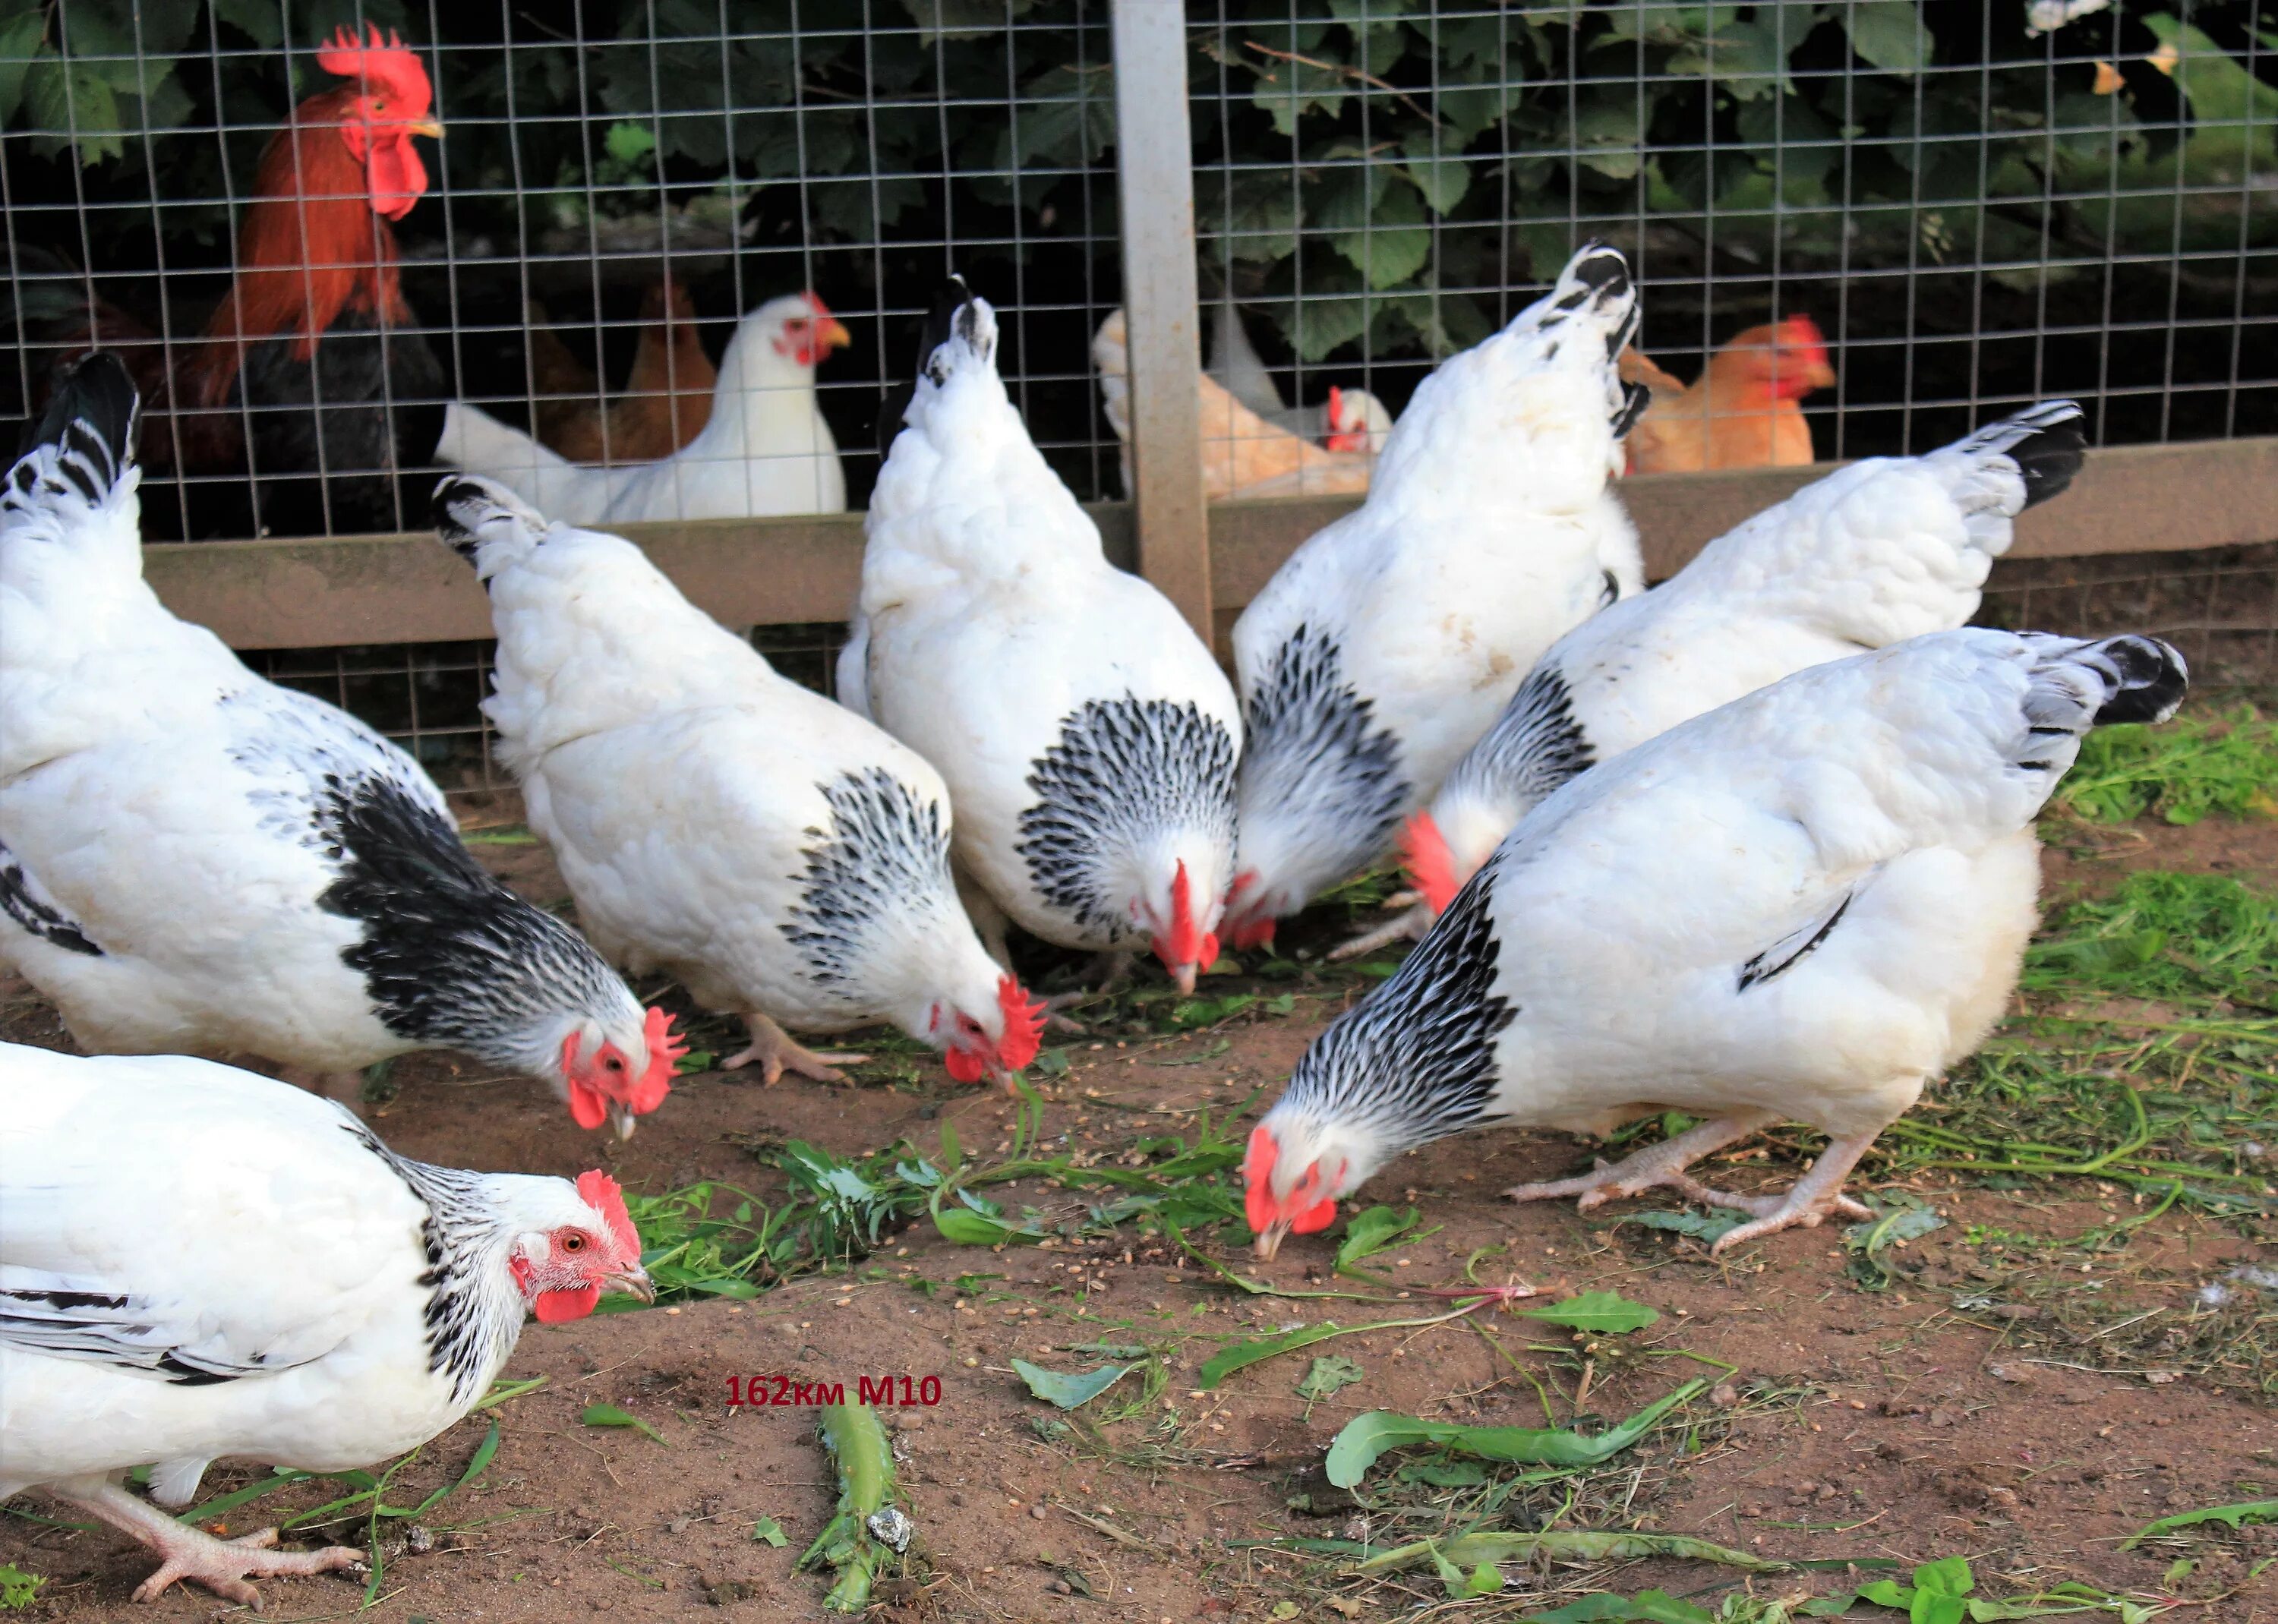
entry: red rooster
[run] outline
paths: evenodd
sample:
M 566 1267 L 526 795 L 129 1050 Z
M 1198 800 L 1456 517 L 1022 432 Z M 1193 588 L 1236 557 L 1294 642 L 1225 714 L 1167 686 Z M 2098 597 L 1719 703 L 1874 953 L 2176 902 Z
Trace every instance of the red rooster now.
M 398 474 L 428 466 L 440 424 L 445 377 L 401 294 L 393 227 L 424 196 L 429 179 L 413 138 L 443 134 L 432 115 L 432 87 L 416 53 L 373 27 L 363 42 L 345 27 L 314 55 L 317 66 L 346 81 L 303 100 L 264 150 L 237 242 L 237 275 L 193 349 L 167 365 L 149 324 L 100 301 L 76 303 L 61 360 L 98 345 L 119 348 L 151 405 L 140 449 L 148 466 L 196 475 L 253 476 L 253 515 L 206 511 L 207 495 L 226 501 L 238 480 L 193 489 L 202 502 L 187 533 L 313 533 L 403 529 L 407 511 L 398 501 Z

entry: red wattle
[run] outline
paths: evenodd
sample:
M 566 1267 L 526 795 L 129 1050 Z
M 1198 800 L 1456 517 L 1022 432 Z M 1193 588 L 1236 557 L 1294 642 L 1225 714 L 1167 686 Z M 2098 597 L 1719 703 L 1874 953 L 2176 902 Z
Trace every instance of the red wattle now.
M 399 133 L 379 135 L 365 162 L 369 200 L 373 211 L 386 219 L 398 220 L 409 213 L 428 189 L 428 175 L 409 135 Z
M 576 1320 L 592 1314 L 601 1294 L 599 1285 L 577 1288 L 551 1290 L 540 1292 L 536 1299 L 533 1310 L 535 1316 L 541 1323 L 554 1324 Z
M 1327 1228 L 1336 1218 L 1336 1202 L 1333 1200 L 1325 1200 L 1292 1222 L 1290 1232 L 1299 1235 L 1308 1235 Z
M 965 1085 L 981 1081 L 986 1071 L 985 1063 L 981 1057 L 964 1048 L 953 1048 L 944 1052 L 944 1058 L 945 1068 L 953 1080 Z
M 573 1120 L 581 1129 L 591 1130 L 600 1127 L 608 1118 L 607 1102 L 599 1092 L 581 1081 L 571 1079 L 569 1085 L 569 1103 Z

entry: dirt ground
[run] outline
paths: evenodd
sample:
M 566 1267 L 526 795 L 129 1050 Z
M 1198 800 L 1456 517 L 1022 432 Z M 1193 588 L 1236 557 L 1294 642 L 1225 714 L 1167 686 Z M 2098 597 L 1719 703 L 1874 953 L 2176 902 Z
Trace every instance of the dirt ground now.
M 2124 1537 L 2163 1514 L 2278 1494 L 2278 1415 L 2201 1333 L 2217 1314 L 2271 1315 L 2278 1301 L 2242 1286 L 2219 1311 L 2201 1293 L 2241 1263 L 2270 1262 L 2221 1222 L 2173 1210 L 2134 1229 L 2124 1250 L 2081 1243 L 2145 1209 L 2121 1186 L 2082 1179 L 2000 1191 L 1912 1180 L 1946 1224 L 1901 1250 L 1891 1289 L 1862 1290 L 1832 1229 L 1786 1232 L 1713 1264 L 1695 1241 L 1612 1221 L 1649 1200 L 1579 1216 L 1570 1205 L 1510 1206 L 1500 1190 L 1586 1165 L 1587 1148 L 1557 1134 L 1494 1132 L 1438 1144 L 1379 1176 L 1372 1200 L 1420 1205 L 1428 1233 L 1380 1257 L 1392 1303 L 1242 1296 L 1128 1226 L 1112 1243 L 990 1251 L 951 1246 L 921 1224 L 845 1275 L 805 1278 L 748 1303 L 715 1302 L 527 1328 L 506 1376 L 546 1384 L 496 1408 L 502 1442 L 483 1475 L 439 1506 L 414 1554 L 396 1521 L 374 1617 L 404 1623 L 674 1616 L 820 1618 L 823 1582 L 791 1564 L 829 1516 L 835 1490 L 811 1409 L 728 1405 L 738 1378 L 939 1377 L 941 1402 L 888 1412 L 926 1565 L 881 1592 L 891 1617 L 1021 1620 L 1378 1618 L 1453 1607 L 1429 1571 L 1390 1582 L 1340 1578 L 1338 1559 L 1239 1544 L 1290 1536 L 1356 1539 L 1480 1489 L 1380 1463 L 1355 1502 L 1319 1475 L 1320 1450 L 1354 1414 L 1377 1408 L 1476 1423 L 1609 1425 L 1697 1375 L 1712 1387 L 1604 1471 L 1512 1501 L 1566 1527 L 1693 1534 L 1763 1557 L 1833 1563 L 1968 1556 L 1987 1596 L 2081 1582 L 2227 1624 L 2278 1620 L 2278 1525 L 2216 1528 L 2123 1548 Z M 907 1140 L 930 1152 L 948 1123 L 976 1155 L 1009 1142 L 1010 1102 L 923 1066 L 921 1083 L 847 1087 L 692 1075 L 627 1145 L 580 1132 L 542 1087 L 429 1056 L 401 1064 L 376 1124 L 399 1151 L 455 1165 L 571 1174 L 597 1163 L 650 1193 L 713 1178 L 772 1197 L 782 1180 L 745 1147 L 799 1138 L 845 1154 Z M 1070 1041 L 1066 1073 L 1039 1079 L 1048 1139 L 1112 1154 L 1146 1133 L 1191 1133 L 1197 1111 L 1270 1101 L 1306 1043 L 1364 982 L 1314 974 L 1266 983 L 1212 977 L 1210 991 L 1295 992 L 1288 1017 L 1249 1010 L 1216 1030 Z M 1196 1371 L 1228 1338 L 1307 1323 L 1432 1315 L 1479 1251 L 1477 1279 L 1529 1282 L 1546 1296 L 1610 1288 L 1662 1311 L 1649 1330 L 1594 1341 L 1507 1314 L 1355 1337 L 1250 1367 L 1204 1394 Z M 127 1599 L 150 1563 L 121 1537 L 0 1517 L 0 1557 L 50 1581 L 27 1616 L 97 1621 L 206 1619 L 218 1605 L 180 1589 L 147 1608 Z M 1736 1585 L 1785 1597 L 1851 1588 L 1874 1572 L 1759 1574 L 1660 1559 L 1618 1567 L 1511 1567 L 1513 1590 L 1462 1610 L 1511 1619 L 1598 1589 L 1663 1588 L 1708 1606 Z M 2049 855 L 2052 897 L 2142 866 L 2267 875 L 2278 870 L 2278 824 L 2108 831 L 2093 856 Z M 1027 1392 L 1009 1361 L 1088 1370 L 1109 1346 L 1163 1349 L 1168 1379 L 1148 1393 L 1137 1372 L 1067 1427 Z M 463 1421 L 400 1474 L 390 1501 L 405 1506 L 460 1475 L 491 1422 Z M 359 1589 L 333 1578 L 264 1584 L 270 1616 L 294 1621 L 348 1617 Z M 1235 1268 L 1290 1291 L 1337 1290 L 1326 1237 Z M 54 1014 L 19 982 L 0 987 L 6 1037 L 68 1048 Z M 561 896 L 542 850 L 488 845 L 484 855 L 539 901 Z M 1310 1403 L 1295 1391 L 1313 1352 L 1342 1353 L 1363 1369 L 1357 1383 Z M 1789 1151 L 1754 1147 L 1712 1170 L 1743 1188 L 1793 1176 Z M 580 1424 L 593 1402 L 618 1405 L 655 1432 Z M 1308 919 L 1285 945 L 1319 952 L 1340 927 Z M 990 1194 L 1051 1208 L 1067 1193 L 1017 1186 Z M 274 1497 L 264 1509 L 319 1504 L 314 1483 Z M 218 1468 L 208 1497 L 258 1475 Z M 780 1523 L 786 1546 L 753 1538 L 761 1517 Z M 511 823 L 504 800 L 473 821 Z

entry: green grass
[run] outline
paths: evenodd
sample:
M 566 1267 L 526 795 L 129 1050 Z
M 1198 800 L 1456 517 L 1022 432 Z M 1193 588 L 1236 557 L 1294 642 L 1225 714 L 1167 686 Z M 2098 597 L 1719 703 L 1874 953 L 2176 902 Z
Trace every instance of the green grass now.
M 2179 827 L 2195 823 L 2212 814 L 2278 816 L 2278 725 L 2248 704 L 2224 713 L 2184 713 L 2162 726 L 2125 725 L 2098 729 L 2084 739 L 2076 762 L 2060 786 L 2053 803 L 2059 809 L 2093 824 L 2116 824 L 2151 815 Z
M 784 1174 L 788 1188 L 775 1204 L 724 1182 L 706 1182 L 655 1195 L 628 1193 L 627 1207 L 643 1239 L 643 1260 L 661 1304 L 710 1297 L 752 1298 L 773 1285 L 807 1272 L 851 1266 L 885 1244 L 891 1231 L 926 1220 L 952 1242 L 980 1247 L 1101 1234 L 1132 1222 L 1157 1230 L 1224 1227 L 1233 1245 L 1249 1242 L 1237 1175 L 1243 1144 L 1224 1128 L 1250 1102 L 1235 1102 L 1222 1119 L 1207 1109 L 1197 1113 L 1191 1134 L 1148 1135 L 1125 1147 L 1144 1159 L 1135 1167 L 1074 1152 L 1043 1154 L 1041 1100 L 1026 1090 L 1009 1155 L 987 1163 L 967 1159 L 952 1126 L 944 1124 L 939 1148 L 929 1157 L 903 1141 L 864 1156 L 844 1157 L 800 1141 L 751 1144 L 752 1154 Z M 980 1192 L 1017 1180 L 1068 1193 L 1066 1201 L 1011 1211 Z M 629 1311 L 639 1306 L 631 1298 L 605 1297 L 602 1312 Z
M 2193 1206 L 2239 1213 L 2278 1213 L 2268 1163 L 2251 1147 L 2278 1143 L 2278 896 L 2222 876 L 2137 873 L 2110 898 L 2078 902 L 2057 911 L 2029 951 L 2021 987 L 2022 1005 L 1976 1055 L 1884 1136 L 1883 1147 L 1901 1170 L 1928 1166 L 1971 1171 L 1994 1178 L 2091 1176 L 2170 1195 Z

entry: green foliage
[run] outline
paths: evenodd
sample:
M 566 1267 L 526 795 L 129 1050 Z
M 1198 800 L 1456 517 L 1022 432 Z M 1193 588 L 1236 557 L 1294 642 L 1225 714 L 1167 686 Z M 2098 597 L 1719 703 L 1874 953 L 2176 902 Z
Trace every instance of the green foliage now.
M 1073 1410 L 1097 1397 L 1137 1367 L 1129 1363 L 1104 1365 L 1090 1371 L 1073 1374 L 1053 1371 L 1015 1357 L 1011 1362 L 1033 1396 L 1063 1410 Z
M 44 1576 L 28 1574 L 11 1564 L 0 1564 L 0 1609 L 19 1610 L 29 1607 L 36 1599 L 38 1590 L 48 1582 Z
M 1878 1292 L 1888 1288 L 1895 1277 L 1878 1255 L 1888 1247 L 1917 1239 L 1944 1226 L 1945 1221 L 1916 1197 L 1904 1192 L 1869 1198 L 1876 1217 L 1846 1228 L 1844 1245 L 1851 1255 L 1850 1273 L 1865 1290 Z
M 2029 952 L 2022 985 L 2033 991 L 2078 990 L 2148 999 L 2220 998 L 2278 1010 L 2278 898 L 2227 877 L 2144 872 L 2131 874 L 2112 897 L 2069 905 Z
M 1893 0 L 1714 6 L 1624 0 L 1439 15 L 1405 0 L 1291 11 L 1286 0 L 1231 0 L 1189 33 L 1198 241 L 1210 283 L 1227 285 L 1311 362 L 1336 352 L 1441 354 L 1476 340 L 1509 313 L 1494 289 L 1546 277 L 1571 250 L 1576 217 L 1653 217 L 1682 237 L 1714 231 L 1719 253 L 1791 267 L 1904 268 L 1966 252 L 2016 287 L 2069 276 L 2066 253 L 2240 251 L 2270 241 L 2277 217 L 2240 210 L 2240 182 L 2269 164 L 2278 97 L 2163 0 L 2119 0 L 2182 53 L 2152 105 L 2137 85 L 2096 95 L 2084 22 L 2052 69 L 2041 48 L 1990 34 L 1974 10 Z M 32 189 L 98 204 L 85 221 L 97 264 L 146 266 L 154 217 L 172 265 L 218 257 L 262 145 L 296 99 L 325 82 L 309 50 L 352 17 L 401 29 L 428 57 L 446 120 L 449 236 L 574 254 L 597 221 L 673 217 L 684 237 L 810 250 L 882 241 L 931 245 L 952 220 L 967 268 L 1021 257 L 1082 231 L 1110 286 L 1116 280 L 1113 84 L 1104 8 L 1067 0 L 878 0 L 859 29 L 786 0 L 584 0 L 573 50 L 525 9 L 419 11 L 390 0 L 0 0 L 0 118 L 41 162 L 87 171 Z M 441 238 L 446 217 L 431 206 L 404 223 L 412 241 Z M 235 55 L 218 75 L 202 56 L 209 40 Z M 850 255 L 833 274 L 873 275 L 869 259 Z
M 1419 1222 L 1419 1209 L 1411 1207 L 1401 1212 L 1386 1206 L 1375 1206 L 1357 1213 L 1349 1219 L 1336 1254 L 1336 1267 L 1341 1270 L 1412 1238 L 1410 1233 Z
M 2278 1499 L 2265 1499 L 2205 1508 L 2159 1519 L 2129 1537 L 2121 1547 L 2127 1550 L 2145 1539 L 2167 1535 L 2186 1529 L 2218 1522 L 2235 1531 L 2247 1522 L 2278 1521 Z
M 2216 1211 L 2274 1211 L 2252 1150 L 2278 1132 L 2278 897 L 2226 877 L 2143 872 L 2129 875 L 2111 897 L 2077 902 L 2055 912 L 2029 950 L 2021 985 L 2025 1004 L 1919 1109 L 1886 1130 L 1880 1145 L 1899 1169 L 1944 1168 L 1991 1176 L 2093 1177 Z
M 658 1444 L 669 1447 L 661 1434 L 651 1424 L 617 1406 L 604 1402 L 597 1402 L 585 1407 L 581 1414 L 581 1423 L 590 1427 L 636 1430 Z
M 1663 1398 L 1618 1425 L 1590 1437 L 1569 1430 L 1464 1426 L 1378 1411 L 1361 1415 L 1343 1428 L 1331 1445 L 1324 1470 L 1331 1484 L 1349 1490 L 1359 1483 L 1370 1468 L 1387 1449 L 1426 1443 L 1483 1460 L 1563 1467 L 1595 1466 L 1636 1444 L 1664 1414 L 1703 1391 L 1708 1384 L 1695 1379 Z
M 2110 824 L 2154 814 L 2170 824 L 2189 826 L 2216 812 L 2233 816 L 2278 815 L 2278 725 L 2251 705 L 2242 705 L 2224 714 L 2185 713 L 2161 726 L 2126 725 L 2097 729 L 2083 738 L 2076 763 L 2066 775 L 2053 804 L 2088 822 Z
M 1321 1355 L 1312 1359 L 1306 1375 L 1296 1386 L 1296 1394 L 1311 1403 L 1329 1398 L 1347 1386 L 1364 1379 L 1365 1371 L 1357 1362 L 1340 1355 Z

